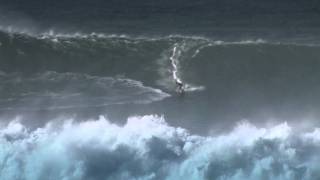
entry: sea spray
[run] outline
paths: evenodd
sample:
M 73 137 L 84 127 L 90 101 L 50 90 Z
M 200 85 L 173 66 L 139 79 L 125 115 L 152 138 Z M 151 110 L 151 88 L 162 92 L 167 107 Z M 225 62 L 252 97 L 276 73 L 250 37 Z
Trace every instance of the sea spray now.
M 59 179 L 82 180 L 89 179 L 93 180 L 104 179 L 166 179 L 170 180 L 179 179 L 193 180 L 198 179 L 271 179 L 286 180 L 298 179 L 315 180 L 320 177 L 319 150 L 320 145 L 317 130 L 313 132 L 297 133 L 286 122 L 270 128 L 258 128 L 247 122 L 240 123 L 232 132 L 213 136 L 204 136 L 192 135 L 185 129 L 168 125 L 163 117 L 155 115 L 129 117 L 127 123 L 122 126 L 111 123 L 103 115 L 97 120 L 88 120 L 84 122 L 77 123 L 72 119 L 65 119 L 63 124 L 57 124 L 52 120 L 44 127 L 31 131 L 17 120 L 0 130 L 0 178 L 8 180 L 40 180 Z

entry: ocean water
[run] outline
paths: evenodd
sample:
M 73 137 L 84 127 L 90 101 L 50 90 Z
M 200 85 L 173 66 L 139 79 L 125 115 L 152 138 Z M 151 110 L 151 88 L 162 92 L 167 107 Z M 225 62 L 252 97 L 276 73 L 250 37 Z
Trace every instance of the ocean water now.
M 126 180 L 130 179 L 149 180 L 198 180 L 240 180 L 245 179 L 282 180 L 320 180 L 320 115 L 319 111 L 320 105 L 320 3 L 315 0 L 304 1 L 300 0 L 201 0 L 197 1 L 185 0 L 142 0 L 138 1 L 118 0 L 105 1 L 101 0 L 58 1 L 40 0 L 0 0 L 0 179 L 9 180 Z M 184 94 L 177 93 L 177 82 L 183 82 Z

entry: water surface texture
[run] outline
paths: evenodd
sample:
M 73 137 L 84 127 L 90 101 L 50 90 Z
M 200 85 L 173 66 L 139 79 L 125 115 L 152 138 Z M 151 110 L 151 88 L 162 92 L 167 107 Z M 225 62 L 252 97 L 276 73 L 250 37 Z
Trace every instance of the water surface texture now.
M 130 179 L 139 180 L 258 180 L 315 180 L 320 179 L 320 74 L 320 2 L 316 0 L 168 0 L 80 0 L 76 1 L 66 0 L 0 0 L 0 180 L 126 180 Z M 177 93 L 177 82 L 183 84 L 184 94 Z

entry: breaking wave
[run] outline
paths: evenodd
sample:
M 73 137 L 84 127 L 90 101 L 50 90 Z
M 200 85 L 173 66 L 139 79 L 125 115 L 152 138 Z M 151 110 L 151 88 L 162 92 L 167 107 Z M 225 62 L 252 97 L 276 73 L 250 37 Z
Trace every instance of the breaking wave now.
M 197 56 L 202 49 L 216 46 L 261 44 L 266 42 L 260 39 L 254 40 L 247 40 L 232 42 L 217 41 L 202 37 L 173 35 L 162 37 L 132 37 L 125 35 L 94 33 L 87 34 L 83 33 L 75 33 L 71 34 L 63 33 L 58 33 L 52 30 L 40 33 L 32 33 L 27 31 L 23 31 L 9 26 L 10 27 L 0 27 L 0 58 L 4 60 L 0 64 L 4 72 L 41 72 L 45 71 L 67 72 L 71 72 L 113 77 L 119 75 L 134 79 L 140 80 L 150 85 L 162 86 L 163 89 L 171 92 L 174 88 L 174 81 L 184 81 L 185 87 L 185 91 L 195 91 L 204 90 L 206 86 L 191 82 L 184 78 L 183 67 L 180 66 L 185 61 L 189 61 Z M 14 60 L 15 66 L 11 65 Z M 148 78 L 144 74 L 149 74 Z
M 97 120 L 88 120 L 87 122 L 75 123 L 73 119 L 65 119 L 61 125 L 51 121 L 44 127 L 31 131 L 16 119 L 0 130 L 0 178 L 8 180 L 38 180 L 61 179 L 67 180 L 130 179 L 193 179 L 273 179 L 286 180 L 299 179 L 320 179 L 319 153 L 320 143 L 319 129 L 305 133 L 298 133 L 286 123 L 269 128 L 258 128 L 247 122 L 240 123 L 232 132 L 215 136 L 204 136 L 192 135 L 185 129 L 168 125 L 163 118 L 155 115 L 148 115 L 139 117 L 130 117 L 127 122 L 122 126 L 110 123 L 103 115 Z

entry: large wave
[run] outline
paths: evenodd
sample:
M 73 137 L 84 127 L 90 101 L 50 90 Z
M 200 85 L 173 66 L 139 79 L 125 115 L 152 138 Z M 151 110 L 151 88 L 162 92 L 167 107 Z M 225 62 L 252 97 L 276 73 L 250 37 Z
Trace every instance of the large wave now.
M 31 131 L 16 119 L 0 130 L 0 178 L 8 180 L 46 180 L 53 179 L 76 180 L 127 179 L 206 179 L 277 179 L 281 180 L 304 179 L 320 179 L 319 153 L 320 143 L 319 129 L 309 132 L 300 133 L 286 123 L 269 128 L 258 128 L 247 122 L 241 123 L 229 133 L 212 136 L 199 136 L 191 134 L 185 129 L 168 125 L 163 118 L 155 115 L 149 115 L 138 117 L 130 117 L 127 122 L 122 126 L 110 123 L 103 115 L 97 120 L 90 120 L 76 124 L 73 119 L 63 119 L 64 123 L 50 122 L 44 127 Z
M 7 30 L 0 32 L 0 64 L 1 70 L 7 73 L 17 73 L 26 74 L 51 72 L 84 74 L 99 77 L 120 77 L 135 80 L 142 82 L 147 86 L 163 90 L 170 93 L 175 89 L 174 79 L 178 78 L 192 90 L 206 89 L 220 96 L 236 97 L 230 99 L 238 98 L 244 94 L 257 95 L 256 99 L 264 99 L 264 92 L 275 92 L 270 99 L 278 99 L 284 97 L 280 91 L 295 91 L 292 96 L 300 97 L 301 89 L 306 88 L 311 91 L 316 91 L 318 80 L 318 72 L 313 68 L 318 66 L 319 46 L 308 44 L 300 44 L 281 42 L 276 42 L 260 39 L 245 39 L 237 41 L 224 41 L 202 37 L 184 36 L 150 37 L 136 37 L 112 35 L 94 33 L 88 34 L 79 33 L 71 34 L 59 33 L 51 31 L 35 34 L 31 34 Z M 262 92 L 262 88 L 267 90 Z M 249 97 L 247 99 L 254 99 Z
M 219 39 L 189 36 L 137 37 L 123 36 L 93 33 L 89 34 L 81 33 L 70 34 L 51 31 L 40 33 L 31 34 L 19 32 L 1 31 L 0 36 L 0 63 L 1 71 L 11 76 L 2 76 L 4 89 L 1 98 L 2 109 L 16 107 L 15 101 L 21 109 L 39 107 L 46 109 L 48 104 L 56 109 L 66 107 L 85 107 L 105 107 L 110 104 L 128 104 L 140 102 L 152 102 L 162 100 L 170 94 L 174 94 L 175 87 L 174 76 L 178 77 L 191 90 L 205 90 L 197 93 L 188 93 L 186 98 L 176 98 L 177 96 L 158 103 L 152 103 L 156 106 L 142 107 L 140 111 L 129 108 L 131 114 L 161 113 L 174 115 L 178 114 L 191 121 L 200 117 L 208 122 L 223 119 L 229 122 L 236 121 L 240 118 L 266 120 L 270 118 L 297 119 L 307 116 L 317 116 L 319 84 L 319 46 L 313 46 L 302 44 L 278 43 L 267 40 L 244 38 L 238 41 L 228 41 Z M 112 79 L 123 85 L 135 82 L 135 87 L 127 88 L 128 96 L 122 91 L 106 87 L 104 83 L 109 84 L 108 79 Z M 60 78 L 60 83 L 50 80 L 50 75 Z M 7 77 L 13 79 L 12 83 L 4 83 Z M 81 89 L 70 89 L 69 83 Z M 114 92 L 117 96 L 108 96 L 108 91 Z M 29 101 L 25 101 L 25 96 L 21 96 L 29 93 Z M 15 92 L 20 93 L 19 97 L 9 94 Z M 180 108 L 185 113 L 176 112 L 176 108 Z M 48 80 L 41 79 L 40 76 L 49 77 Z M 42 99 L 39 103 L 31 100 Z M 136 96 L 140 91 L 142 96 Z M 174 67 L 170 59 L 174 60 Z M 5 87 L 12 87 L 9 91 Z M 92 85 L 89 89 L 86 84 Z M 31 79 L 38 79 L 37 82 Z

